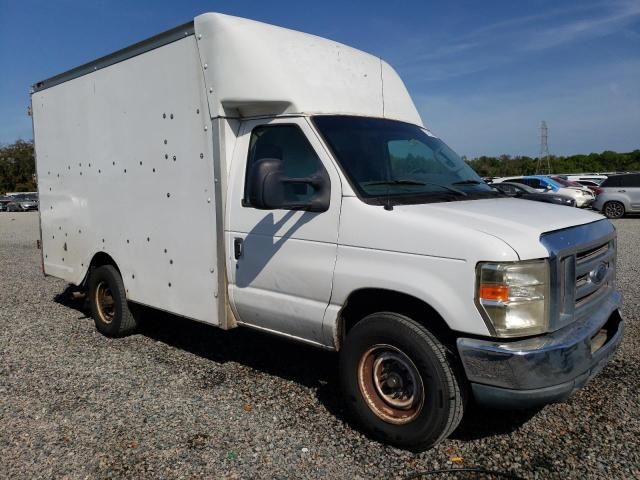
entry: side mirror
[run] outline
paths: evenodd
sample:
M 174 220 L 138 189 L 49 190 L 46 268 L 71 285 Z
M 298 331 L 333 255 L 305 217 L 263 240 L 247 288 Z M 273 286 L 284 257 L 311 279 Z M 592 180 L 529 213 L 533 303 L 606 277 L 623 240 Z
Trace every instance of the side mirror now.
M 248 191 L 248 202 L 242 202 L 257 209 L 293 209 L 320 212 L 328 210 L 330 197 L 330 184 L 325 172 L 318 172 L 308 177 L 292 178 L 284 175 L 283 170 L 282 160 L 274 158 L 263 158 L 254 163 L 249 174 L 247 183 Z M 308 200 L 300 201 L 293 198 L 297 186 L 310 186 L 315 191 Z

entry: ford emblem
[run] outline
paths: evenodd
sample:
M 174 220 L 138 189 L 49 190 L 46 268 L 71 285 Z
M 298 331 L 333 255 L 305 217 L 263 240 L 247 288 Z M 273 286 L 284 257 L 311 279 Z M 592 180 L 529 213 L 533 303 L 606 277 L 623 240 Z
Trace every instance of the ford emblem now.
M 596 284 L 600 284 L 604 279 L 607 273 L 607 266 L 603 261 L 595 268 L 589 273 L 589 277 L 592 283 Z

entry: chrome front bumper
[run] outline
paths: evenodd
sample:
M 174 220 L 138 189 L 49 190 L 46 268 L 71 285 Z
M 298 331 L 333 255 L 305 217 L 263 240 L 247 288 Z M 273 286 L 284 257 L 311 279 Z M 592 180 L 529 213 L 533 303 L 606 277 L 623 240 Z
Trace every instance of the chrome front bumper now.
M 458 338 L 457 347 L 476 401 L 483 405 L 507 408 L 525 408 L 564 400 L 600 371 L 614 352 L 622 340 L 624 325 L 618 310 L 621 300 L 620 293 L 614 290 L 586 317 L 550 334 L 511 342 L 492 341 L 466 338 Z

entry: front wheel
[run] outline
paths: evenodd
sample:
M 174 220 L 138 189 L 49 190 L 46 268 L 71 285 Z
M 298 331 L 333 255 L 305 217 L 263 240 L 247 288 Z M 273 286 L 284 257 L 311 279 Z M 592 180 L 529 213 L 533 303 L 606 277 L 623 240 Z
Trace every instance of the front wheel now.
M 606 217 L 611 219 L 615 219 L 620 218 L 625 215 L 625 210 L 624 206 L 621 202 L 613 201 L 608 201 L 604 206 L 603 211 Z
M 370 436 L 383 442 L 414 450 L 422 450 L 433 447 L 452 433 L 462 419 L 465 400 L 464 383 L 459 375 L 449 352 L 427 329 L 407 317 L 394 313 L 384 312 L 370 315 L 355 325 L 348 334 L 340 357 L 340 374 L 342 387 L 348 407 L 356 420 Z

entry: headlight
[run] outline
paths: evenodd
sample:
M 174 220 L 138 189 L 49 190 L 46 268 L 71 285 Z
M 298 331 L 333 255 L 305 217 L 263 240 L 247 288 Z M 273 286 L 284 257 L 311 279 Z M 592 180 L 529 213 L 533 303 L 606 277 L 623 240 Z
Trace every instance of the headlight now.
M 477 265 L 476 303 L 491 330 L 499 337 L 510 337 L 531 335 L 543 333 L 547 330 L 549 317 L 549 266 L 546 260 L 506 263 L 494 263 L 482 262 Z

